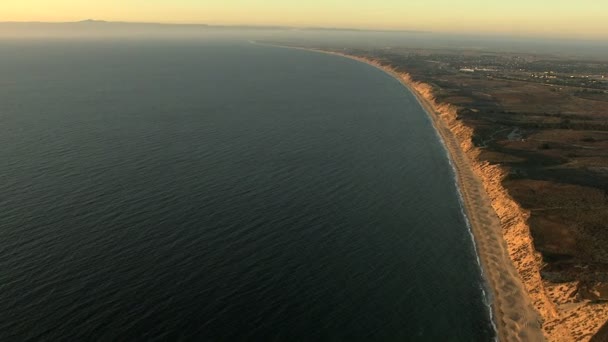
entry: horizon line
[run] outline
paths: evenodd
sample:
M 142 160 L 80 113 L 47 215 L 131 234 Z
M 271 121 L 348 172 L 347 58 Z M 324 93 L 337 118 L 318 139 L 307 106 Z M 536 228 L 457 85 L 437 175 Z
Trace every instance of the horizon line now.
M 436 31 L 409 29 L 392 29 L 370 28 L 344 27 L 308 26 L 275 25 L 271 24 L 266 25 L 252 24 L 216 24 L 185 22 L 184 23 L 174 22 L 126 21 L 113 21 L 93 19 L 89 19 L 70 21 L 0 21 L 0 25 L 5 24 L 47 24 L 51 25 L 72 24 L 95 24 L 99 25 L 110 24 L 137 25 L 180 26 L 215 28 L 252 29 L 307 31 L 363 32 L 378 33 L 400 33 L 423 34 L 438 34 L 468 36 L 485 37 L 520 38 L 521 39 L 542 39 L 564 41 L 608 42 L 608 37 L 589 37 L 557 36 L 548 36 L 531 33 L 523 35 L 506 32 L 492 32 L 494 33 L 465 31 L 461 32 Z

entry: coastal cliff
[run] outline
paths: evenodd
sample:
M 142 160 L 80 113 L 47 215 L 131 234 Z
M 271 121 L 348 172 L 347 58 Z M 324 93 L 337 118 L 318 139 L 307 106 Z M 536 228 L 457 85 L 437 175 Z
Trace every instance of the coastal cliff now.
M 431 86 L 420 82 L 416 82 L 406 73 L 397 73 L 389 67 L 381 66 L 398 77 L 414 91 L 420 100 L 433 110 L 429 115 L 435 115 L 446 124 L 459 141 L 460 147 L 468 157 L 474 172 L 480 178 L 489 197 L 493 208 L 500 219 L 503 236 L 508 248 L 508 252 L 531 301 L 542 319 L 542 333 L 548 341 L 589 341 L 605 322 L 608 317 L 608 304 L 592 303 L 588 301 L 577 301 L 573 299 L 576 295 L 576 282 L 555 284 L 542 279 L 541 272 L 543 261 L 541 255 L 535 250 L 528 222 L 531 213 L 521 207 L 510 195 L 502 183 L 508 174 L 507 170 L 499 165 L 482 161 L 480 157 L 480 149 L 472 143 L 473 129 L 458 119 L 457 107 L 436 102 Z M 376 65 L 376 61 L 366 61 Z
M 608 303 L 597 299 L 601 297 L 594 288 L 578 280 L 549 279 L 543 269 L 547 264 L 543 259 L 543 255 L 536 250 L 530 226 L 531 212 L 516 201 L 504 184 L 509 175 L 509 168 L 498 162 L 490 162 L 483 159 L 483 147 L 474 145 L 475 130 L 458 116 L 459 107 L 438 101 L 431 85 L 413 79 L 409 74 L 373 58 L 320 49 L 301 48 L 308 50 L 340 56 L 368 64 L 380 69 L 398 80 L 415 95 L 420 104 L 427 113 L 450 156 L 463 201 L 463 205 L 469 221 L 485 278 L 489 288 L 494 321 L 499 341 L 597 341 L 604 337 L 608 318 Z
M 502 341 L 539 341 L 545 339 L 541 328 L 543 317 L 528 294 L 527 287 L 523 282 L 519 271 L 513 263 L 509 246 L 504 236 L 503 222 L 496 212 L 495 205 L 505 207 L 508 196 L 489 197 L 491 193 L 501 195 L 505 192 L 488 191 L 488 189 L 501 188 L 496 186 L 500 181 L 503 174 L 499 169 L 486 164 L 477 162 L 476 151 L 471 141 L 472 129 L 458 121 L 456 108 L 450 105 L 435 102 L 431 88 L 423 83 L 413 81 L 408 74 L 398 72 L 392 68 L 372 59 L 346 55 L 341 55 L 374 66 L 384 71 L 398 80 L 414 94 L 420 104 L 429 116 L 434 127 L 449 155 L 451 163 L 454 169 L 465 212 L 472 231 L 485 279 L 489 287 L 492 310 L 497 336 Z

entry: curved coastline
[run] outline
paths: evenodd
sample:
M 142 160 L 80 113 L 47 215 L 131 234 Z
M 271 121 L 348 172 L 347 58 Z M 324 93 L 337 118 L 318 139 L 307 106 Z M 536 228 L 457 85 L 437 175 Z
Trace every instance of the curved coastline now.
M 455 115 L 451 118 L 446 118 L 446 112 L 456 114 L 452 107 L 436 104 L 424 89 L 426 85 L 414 82 L 408 74 L 400 73 L 390 66 L 384 65 L 375 60 L 334 52 L 317 49 L 271 45 L 277 47 L 298 49 L 337 56 L 350 59 L 373 66 L 393 77 L 415 96 L 418 102 L 429 118 L 440 140 L 447 152 L 450 163 L 454 171 L 463 211 L 471 232 L 484 279 L 490 292 L 491 314 L 498 340 L 503 341 L 545 341 L 542 326 L 542 316 L 535 308 L 537 300 L 532 300 L 510 255 L 510 249 L 503 235 L 503 225 L 485 186 L 480 174 L 484 172 L 483 167 L 491 168 L 487 165 L 474 165 L 467 153 L 473 146 L 464 146 L 459 135 L 452 129 L 449 121 L 455 121 Z M 501 170 L 489 170 L 499 174 Z M 527 243 L 531 244 L 528 236 Z
M 447 151 L 450 162 L 455 172 L 456 179 L 466 217 L 473 236 L 474 243 L 482 268 L 482 272 L 491 292 L 490 296 L 493 320 L 499 341 L 540 341 L 545 339 L 541 327 L 541 317 L 536 310 L 510 257 L 507 244 L 503 236 L 501 221 L 493 207 L 482 181 L 475 172 L 470 160 L 457 137 L 442 116 L 441 110 L 423 95 L 409 76 L 373 60 L 342 54 L 317 50 L 311 50 L 344 57 L 368 64 L 382 70 L 396 79 L 415 96 L 420 105 L 428 115 L 443 145 Z

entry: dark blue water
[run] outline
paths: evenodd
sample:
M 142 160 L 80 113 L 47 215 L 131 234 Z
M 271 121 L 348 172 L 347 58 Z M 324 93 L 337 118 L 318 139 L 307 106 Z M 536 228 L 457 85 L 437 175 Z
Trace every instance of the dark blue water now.
M 200 42 L 0 42 L 0 340 L 231 340 L 489 340 L 493 336 L 474 250 L 461 210 L 449 162 L 427 118 L 413 97 L 398 82 L 377 69 L 351 60 L 309 52 L 236 43 Z

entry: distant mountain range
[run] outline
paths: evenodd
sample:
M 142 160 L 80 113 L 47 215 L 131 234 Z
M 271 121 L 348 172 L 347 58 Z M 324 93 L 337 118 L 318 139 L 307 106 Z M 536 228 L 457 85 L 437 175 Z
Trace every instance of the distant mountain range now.
M 400 30 L 381 30 L 346 28 L 320 27 L 305 27 L 273 26 L 235 25 L 218 25 L 196 24 L 174 24 L 152 23 L 122 22 L 114 22 L 91 19 L 81 21 L 73 22 L 0 22 L 0 36 L 7 31 L 21 30 L 30 31 L 39 29 L 46 30 L 48 34 L 56 31 L 60 32 L 68 30 L 77 30 L 81 33 L 85 33 L 92 30 L 99 32 L 108 32 L 119 31 L 127 29 L 131 31 L 144 31 L 148 29 L 181 30 L 220 29 L 253 30 L 281 30 L 312 31 L 377 32 L 428 33 L 424 31 Z

